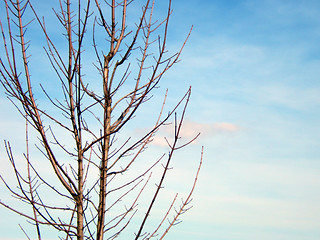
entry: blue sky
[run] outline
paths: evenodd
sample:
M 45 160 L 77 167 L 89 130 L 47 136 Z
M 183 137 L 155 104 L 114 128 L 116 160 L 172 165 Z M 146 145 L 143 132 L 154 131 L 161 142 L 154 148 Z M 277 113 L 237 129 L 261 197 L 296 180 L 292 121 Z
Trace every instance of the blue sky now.
M 187 1 L 179 14 L 189 16 L 180 21 L 185 23 L 194 22 L 195 28 L 184 56 L 181 68 L 187 65 L 186 71 L 193 85 L 192 120 L 199 123 L 208 124 L 204 129 L 210 128 L 210 133 L 203 134 L 202 140 L 206 148 L 204 166 L 196 200 L 198 204 L 190 215 L 196 214 L 192 219 L 203 219 L 205 223 L 197 225 L 202 235 L 198 239 L 316 239 L 320 238 L 319 213 L 319 187 L 320 183 L 319 166 L 319 79 L 319 49 L 320 26 L 319 17 L 320 3 L 315 1 L 221 1 Z M 233 129 L 223 128 L 218 131 L 217 123 L 228 123 L 234 125 Z
M 199 158 L 201 146 L 205 146 L 204 161 L 193 203 L 194 207 L 183 217 L 183 223 L 173 228 L 167 239 L 232 240 L 288 240 L 320 240 L 320 110 L 320 1 L 270 0 L 252 1 L 186 0 L 173 0 L 173 14 L 170 27 L 169 48 L 174 49 L 180 45 L 192 24 L 194 29 L 182 56 L 182 61 L 172 69 L 162 83 L 163 89 L 169 86 L 169 97 L 174 100 L 192 85 L 192 94 L 183 135 L 187 137 L 200 131 L 201 137 L 183 153 L 177 156 L 177 174 L 168 178 L 174 181 L 182 181 L 178 176 L 191 176 Z M 2 95 L 0 105 L 6 115 L 1 114 L 1 141 L 5 138 L 13 138 L 7 131 L 17 117 L 8 107 Z M 9 227 L 1 217 L 0 232 Z M 1 209 L 1 216 L 5 214 L 11 219 L 15 219 L 11 214 Z M 0 154 L 3 162 L 4 151 L 2 146 Z

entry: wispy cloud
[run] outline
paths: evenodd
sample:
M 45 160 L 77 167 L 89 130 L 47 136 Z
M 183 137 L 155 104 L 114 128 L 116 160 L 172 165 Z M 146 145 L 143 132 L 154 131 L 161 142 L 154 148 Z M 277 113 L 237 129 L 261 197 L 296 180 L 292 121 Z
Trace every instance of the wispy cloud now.
M 242 128 L 235 124 L 226 122 L 208 123 L 202 123 L 187 121 L 182 125 L 180 136 L 182 140 L 186 142 L 194 138 L 200 133 L 200 139 L 202 140 L 208 138 L 214 137 L 220 134 L 233 133 L 238 131 Z M 174 135 L 174 127 L 172 123 L 163 127 L 159 132 L 153 139 L 152 144 L 158 146 L 164 147 L 168 146 L 166 139 L 170 142 Z M 197 141 L 192 142 L 197 144 Z
M 303 164 L 288 166 L 285 164 L 265 162 L 267 163 L 245 162 L 243 160 L 220 164 L 216 163 L 214 167 L 210 167 L 210 171 L 203 171 L 200 180 L 198 187 L 198 192 L 195 198 L 194 208 L 189 217 L 188 221 L 195 221 L 203 223 L 209 223 L 216 233 L 218 231 L 217 226 L 223 226 L 229 228 L 232 233 L 239 229 L 239 233 L 245 233 L 250 227 L 250 231 L 256 231 L 263 232 L 264 239 L 266 239 L 265 234 L 272 232 L 276 234 L 279 229 L 286 229 L 288 237 L 291 231 L 311 232 L 319 228 L 318 217 L 320 209 L 317 205 L 319 201 L 319 177 L 318 170 L 306 168 Z M 268 238 L 271 239 L 287 239 L 281 238 L 277 234 L 277 238 Z M 239 239 L 257 239 L 255 238 L 245 237 Z M 305 239 L 302 237 L 295 239 Z M 207 162 L 204 166 L 208 166 Z

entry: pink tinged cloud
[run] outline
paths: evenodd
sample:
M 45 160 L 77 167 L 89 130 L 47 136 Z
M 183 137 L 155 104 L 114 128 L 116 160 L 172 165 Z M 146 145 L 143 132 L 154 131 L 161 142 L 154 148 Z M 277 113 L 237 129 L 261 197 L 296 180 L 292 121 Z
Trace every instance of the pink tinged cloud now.
M 185 121 L 182 127 L 180 135 L 182 141 L 187 142 L 192 139 L 200 133 L 199 139 L 209 138 L 220 134 L 229 133 L 233 133 L 239 131 L 240 127 L 234 124 L 225 122 L 213 123 L 199 123 L 195 122 Z M 166 143 L 165 137 L 170 143 L 173 138 L 174 127 L 172 124 L 162 128 L 162 129 L 157 136 L 155 136 L 152 142 L 153 145 L 164 147 L 168 146 L 167 141 Z M 192 142 L 196 143 L 197 141 Z

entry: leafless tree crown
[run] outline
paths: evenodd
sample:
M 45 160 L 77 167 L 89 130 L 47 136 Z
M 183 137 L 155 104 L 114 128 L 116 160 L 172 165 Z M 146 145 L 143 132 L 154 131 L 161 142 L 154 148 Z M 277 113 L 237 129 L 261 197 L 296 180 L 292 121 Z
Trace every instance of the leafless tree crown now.
M 133 226 L 132 239 L 163 239 L 171 227 L 180 222 L 179 217 L 191 207 L 190 203 L 202 162 L 202 151 L 200 157 L 199 166 L 195 170 L 195 176 L 188 194 L 178 203 L 178 193 L 172 197 L 156 223 L 151 214 L 164 186 L 164 180 L 171 169 L 174 153 L 194 141 L 198 135 L 192 139 L 180 141 L 182 125 L 191 93 L 191 86 L 177 103 L 168 113 L 165 109 L 167 93 L 159 109 L 142 116 L 156 117 L 154 125 L 140 135 L 128 136 L 135 120 L 142 125 L 141 110 L 149 101 L 165 73 L 178 61 L 190 32 L 176 53 L 169 55 L 166 49 L 169 21 L 172 12 L 170 0 L 165 18 L 154 20 L 155 1 L 146 0 L 139 8 L 135 7 L 136 0 L 73 0 L 45 1 L 56 6 L 53 10 L 55 23 L 47 14 L 43 17 L 32 0 L 3 0 L 0 21 L 2 35 L 0 55 L 0 80 L 7 96 L 25 119 L 25 138 L 26 148 L 23 161 L 16 159 L 9 141 L 4 143 L 12 167 L 17 188 L 12 186 L 4 177 L 0 176 L 4 185 L 14 198 L 29 206 L 31 211 L 18 208 L 0 200 L 1 205 L 22 216 L 34 225 L 37 239 L 45 238 L 41 228 L 49 226 L 57 230 L 57 235 L 62 239 L 116 239 Z M 173 138 L 165 138 L 168 152 L 152 160 L 144 152 L 150 145 L 161 128 L 171 123 Z M 47 56 L 49 65 L 44 62 L 35 60 L 29 47 L 38 46 L 40 34 L 45 44 L 42 54 Z M 30 143 L 31 131 L 37 134 L 36 146 L 43 155 L 40 159 L 33 158 Z M 162 169 L 156 181 L 151 176 L 155 169 Z M 30 34 L 29 29 L 38 29 L 36 34 Z M 151 192 L 146 199 L 142 197 L 146 191 Z M 49 66 L 53 74 L 43 70 Z M 29 240 L 29 233 L 21 227 Z M 43 170 L 44 163 L 51 167 Z M 132 20 L 133 15 L 137 15 L 136 21 Z M 32 74 L 38 72 L 46 74 Z

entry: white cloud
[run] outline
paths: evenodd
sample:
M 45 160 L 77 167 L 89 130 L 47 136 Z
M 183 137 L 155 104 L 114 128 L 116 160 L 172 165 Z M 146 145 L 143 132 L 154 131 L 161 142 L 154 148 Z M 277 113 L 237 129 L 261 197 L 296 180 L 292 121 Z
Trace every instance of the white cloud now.
M 226 122 L 208 123 L 200 123 L 189 121 L 185 121 L 182 126 L 180 136 L 183 142 L 187 142 L 196 137 L 200 133 L 199 139 L 203 139 L 215 136 L 221 134 L 229 133 L 233 133 L 238 131 L 242 128 L 235 124 Z M 151 144 L 163 147 L 168 146 L 167 141 L 166 143 L 165 137 L 169 142 L 172 142 L 174 131 L 174 126 L 171 124 L 163 127 L 157 134 L 153 139 Z M 194 141 L 195 144 L 198 141 Z
M 320 188 L 320 178 L 317 170 L 306 167 L 302 163 L 298 165 L 279 163 L 254 163 L 233 161 L 221 164 L 216 164 L 212 167 L 205 163 L 203 170 L 200 175 L 198 188 L 195 197 L 194 208 L 191 212 L 189 221 L 195 218 L 197 222 L 206 223 L 212 226 L 227 226 L 231 229 L 237 229 L 244 227 L 266 229 L 276 228 L 277 229 L 294 229 L 298 231 L 307 231 L 320 228 L 319 221 L 320 208 L 318 204 L 320 197 L 319 186 Z

